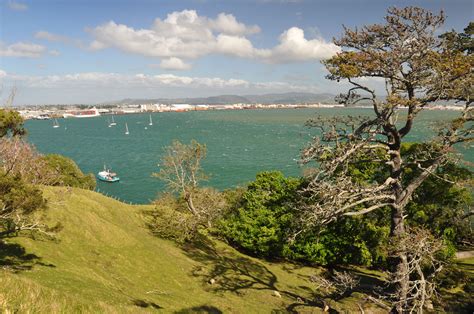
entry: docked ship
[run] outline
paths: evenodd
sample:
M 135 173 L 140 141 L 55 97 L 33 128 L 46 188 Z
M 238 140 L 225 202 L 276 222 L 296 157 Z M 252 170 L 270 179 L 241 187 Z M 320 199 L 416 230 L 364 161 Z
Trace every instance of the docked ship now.
M 101 115 L 96 107 L 91 108 L 93 109 L 81 110 L 77 111 L 73 111 L 63 114 L 63 117 L 66 118 L 74 117 L 77 118 L 84 118 L 97 117 Z

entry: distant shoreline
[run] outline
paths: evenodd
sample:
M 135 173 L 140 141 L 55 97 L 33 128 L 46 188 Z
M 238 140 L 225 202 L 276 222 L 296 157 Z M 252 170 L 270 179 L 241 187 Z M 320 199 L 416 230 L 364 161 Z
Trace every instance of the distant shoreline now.
M 167 105 L 161 104 L 143 104 L 141 105 L 121 105 L 116 107 L 104 108 L 99 107 L 98 112 L 102 115 L 119 115 L 149 113 L 180 112 L 205 111 L 228 110 L 260 110 L 283 109 L 372 109 L 372 106 L 347 106 L 336 104 L 271 104 L 267 105 L 261 104 L 242 104 L 220 105 L 200 105 L 178 104 Z M 87 111 L 92 109 L 83 109 L 75 107 L 64 108 L 64 106 L 57 106 L 51 105 L 46 108 L 28 107 L 17 107 L 13 109 L 18 111 L 25 120 L 32 119 L 45 120 L 53 118 L 73 118 L 70 113 L 73 112 Z M 463 106 L 447 106 L 435 105 L 437 106 L 425 107 L 424 110 L 455 111 L 463 110 Z M 400 108 L 400 110 L 405 110 L 408 108 Z

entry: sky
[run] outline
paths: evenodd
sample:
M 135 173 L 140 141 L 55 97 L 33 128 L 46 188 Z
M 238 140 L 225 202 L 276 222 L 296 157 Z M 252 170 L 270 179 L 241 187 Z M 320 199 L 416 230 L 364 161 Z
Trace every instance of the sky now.
M 346 86 L 325 79 L 326 71 L 320 61 L 339 52 L 340 48 L 331 42 L 342 34 L 343 26 L 353 27 L 382 22 L 388 7 L 414 5 L 438 12 L 443 9 L 447 17 L 444 27 L 440 32 L 453 29 L 461 32 L 474 17 L 473 0 L 436 0 L 414 1 L 392 0 L 238 0 L 216 1 L 208 0 L 170 1 L 134 0 L 0 0 L 0 105 L 6 99 L 12 87 L 16 87 L 15 105 L 36 104 L 90 104 L 130 98 L 157 98 L 200 97 L 227 94 L 239 95 L 293 92 L 335 93 L 343 91 Z

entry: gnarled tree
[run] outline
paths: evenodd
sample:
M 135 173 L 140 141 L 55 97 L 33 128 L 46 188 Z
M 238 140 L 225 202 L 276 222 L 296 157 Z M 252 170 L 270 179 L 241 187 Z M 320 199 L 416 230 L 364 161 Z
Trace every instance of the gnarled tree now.
M 413 293 L 411 279 L 414 275 L 406 245 L 405 208 L 416 190 L 429 176 L 436 175 L 436 169 L 448 161 L 455 144 L 465 143 L 473 140 L 473 109 L 471 105 L 473 96 L 473 72 L 474 59 L 466 45 L 459 45 L 459 38 L 471 38 L 469 34 L 437 37 L 436 32 L 444 23 L 444 13 L 437 15 L 417 7 L 407 7 L 402 9 L 390 8 L 383 24 L 368 25 L 355 30 L 344 28 L 344 36 L 334 41 L 343 51 L 323 63 L 329 71 L 328 79 L 347 82 L 351 86 L 347 93 L 337 97 L 344 104 L 353 104 L 362 101 L 370 103 L 373 110 L 373 117 L 338 117 L 329 119 L 317 118 L 308 122 L 309 126 L 316 127 L 321 133 L 303 150 L 302 157 L 303 162 L 317 161 L 318 167 L 309 177 L 310 182 L 304 193 L 310 196 L 310 203 L 304 209 L 303 221 L 307 225 L 322 225 L 343 216 L 361 215 L 389 205 L 391 209 L 391 240 L 398 245 L 393 268 L 396 290 L 395 311 L 401 313 L 417 305 L 416 312 L 427 302 L 416 301 L 429 295 L 427 289 Z M 402 158 L 401 149 L 406 137 L 412 130 L 417 117 L 422 110 L 440 101 L 456 101 L 463 109 L 459 116 L 439 130 L 437 138 L 419 147 L 424 147 L 406 160 Z M 350 174 L 351 165 L 365 162 L 380 163 L 385 170 L 371 183 L 355 183 Z M 378 91 L 370 86 L 370 81 L 383 81 L 385 85 L 384 97 L 380 97 Z M 403 176 L 403 170 L 408 167 L 415 169 L 411 176 Z
M 197 190 L 200 181 L 206 179 L 201 167 L 201 161 L 206 155 L 206 146 L 201 144 L 194 140 L 187 145 L 175 140 L 171 145 L 165 148 L 165 154 L 162 158 L 159 172 L 152 174 L 165 182 L 169 190 L 174 193 L 179 193 L 186 202 L 188 210 L 195 216 L 200 216 L 199 210 L 194 206 L 194 196 Z

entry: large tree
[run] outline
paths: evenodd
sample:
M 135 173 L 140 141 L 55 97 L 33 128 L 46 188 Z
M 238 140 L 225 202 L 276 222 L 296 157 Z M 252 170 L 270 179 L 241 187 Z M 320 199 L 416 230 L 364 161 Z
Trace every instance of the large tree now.
M 303 162 L 317 161 L 319 167 L 309 177 L 310 183 L 305 191 L 310 197 L 309 205 L 305 209 L 304 221 L 307 225 L 326 224 L 342 216 L 362 215 L 386 206 L 391 207 L 391 237 L 395 247 L 393 276 L 396 289 L 394 311 L 401 313 L 409 309 L 422 310 L 431 291 L 426 281 L 412 280 L 421 276 L 418 268 L 423 261 L 417 252 L 411 252 L 406 239 L 411 237 L 405 225 L 405 208 L 419 186 L 450 159 L 453 145 L 473 140 L 472 112 L 473 58 L 470 50 L 460 43 L 460 37 L 467 43 L 468 34 L 437 37 L 436 32 L 444 23 L 444 13 L 434 14 L 418 7 L 390 8 L 383 24 L 370 25 L 354 29 L 344 28 L 344 35 L 334 42 L 342 48 L 340 53 L 323 62 L 329 72 L 328 79 L 338 81 L 346 81 L 350 86 L 348 92 L 337 98 L 343 103 L 348 104 L 362 101 L 370 103 L 374 114 L 369 117 L 340 117 L 329 119 L 317 118 L 307 122 L 311 126 L 316 127 L 320 132 L 302 153 Z M 436 139 L 419 146 L 419 150 L 408 159 L 402 159 L 402 145 L 422 110 L 441 101 L 456 101 L 463 109 L 458 118 L 440 128 Z M 354 163 L 360 165 L 365 162 L 382 164 L 386 170 L 381 172 L 372 183 L 355 182 L 349 171 Z M 370 83 L 384 81 L 383 98 Z M 420 250 L 438 249 L 429 240 Z M 403 170 L 409 167 L 414 169 L 410 176 L 405 176 Z

